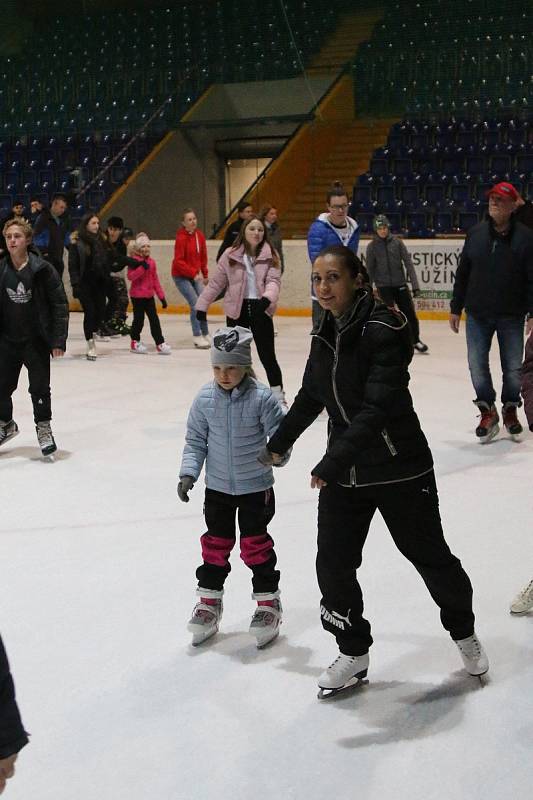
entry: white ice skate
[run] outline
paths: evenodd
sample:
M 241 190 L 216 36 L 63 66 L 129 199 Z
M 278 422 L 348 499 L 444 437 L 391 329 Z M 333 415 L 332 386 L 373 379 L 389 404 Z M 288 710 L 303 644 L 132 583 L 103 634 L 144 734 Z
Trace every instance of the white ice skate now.
M 533 610 L 533 579 L 528 584 L 513 600 L 510 607 L 510 612 L 515 615 L 520 615 L 525 614 L 532 610 Z
M 460 640 L 455 640 L 455 643 L 460 653 L 465 668 L 468 673 L 473 676 L 480 676 L 486 673 L 489 668 L 488 658 L 480 642 L 475 633 L 471 636 Z
M 262 649 L 279 635 L 279 630 L 282 620 L 282 607 L 279 598 L 279 592 L 274 593 L 253 593 L 252 598 L 258 601 L 261 600 L 271 601 L 273 605 L 259 605 L 255 611 L 250 624 L 249 633 L 257 638 L 257 649 Z
M 213 636 L 218 632 L 220 620 L 222 616 L 223 609 L 222 596 L 223 592 L 214 590 L 208 590 L 198 589 L 197 593 L 200 597 L 200 602 L 197 603 L 193 610 L 188 626 L 188 630 L 193 634 L 192 645 L 196 646 L 200 644 Z M 206 603 L 207 599 L 214 602 Z
M 332 663 L 320 676 L 318 682 L 319 689 L 318 696 L 319 699 L 325 699 L 333 696 L 364 681 L 367 675 L 369 663 L 369 654 L 367 653 L 360 656 L 351 656 L 340 653 Z
M 53 455 L 57 450 L 57 446 L 54 439 L 51 428 L 50 421 L 40 421 L 36 426 L 37 439 L 44 459 L 48 461 L 54 461 Z

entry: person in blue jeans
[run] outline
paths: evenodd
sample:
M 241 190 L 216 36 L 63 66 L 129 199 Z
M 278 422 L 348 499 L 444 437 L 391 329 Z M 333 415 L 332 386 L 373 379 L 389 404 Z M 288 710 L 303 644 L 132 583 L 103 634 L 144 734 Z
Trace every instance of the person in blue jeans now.
M 496 396 L 489 364 L 489 354 L 494 334 L 498 340 L 503 378 L 501 398 L 503 422 L 508 433 L 514 438 L 522 434 L 522 426 L 517 417 L 517 410 L 521 405 L 521 371 L 524 342 L 524 322 L 527 314 L 527 333 L 533 329 L 533 232 L 516 220 L 513 214 L 519 195 L 511 183 L 501 182 L 489 189 L 489 218 L 471 228 L 466 238 L 455 279 L 449 320 L 452 331 L 458 334 L 462 309 L 467 311 L 466 334 L 469 368 L 476 395 L 475 402 L 482 416 L 475 432 L 481 443 L 488 443 L 499 433 L 499 417 L 495 406 Z
M 178 289 L 190 307 L 190 318 L 194 347 L 201 349 L 208 349 L 210 345 L 207 321 L 197 321 L 195 310 L 196 302 L 208 280 L 208 259 L 205 235 L 199 229 L 195 211 L 191 208 L 185 208 L 182 214 L 181 226 L 176 235 L 172 268 L 172 277 Z

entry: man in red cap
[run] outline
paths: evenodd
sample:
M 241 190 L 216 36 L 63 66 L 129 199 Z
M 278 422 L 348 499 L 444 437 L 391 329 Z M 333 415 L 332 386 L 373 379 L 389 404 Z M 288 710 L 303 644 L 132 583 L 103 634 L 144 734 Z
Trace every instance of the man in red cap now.
M 516 220 L 513 214 L 520 196 L 514 186 L 506 182 L 499 182 L 487 192 L 489 200 L 488 219 L 471 228 L 467 235 L 455 278 L 449 321 L 452 330 L 458 334 L 462 310 L 467 311 L 466 332 L 469 370 L 476 395 L 474 402 L 482 415 L 475 433 L 481 443 L 489 442 L 499 431 L 499 418 L 495 405 L 496 396 L 489 367 L 489 353 L 494 333 L 498 339 L 503 377 L 501 398 L 503 406 L 502 413 L 505 428 L 513 438 L 522 434 L 522 426 L 517 417 L 517 408 L 521 406 L 520 389 L 524 339 L 524 316 L 528 316 L 527 333 L 533 329 L 533 232 Z

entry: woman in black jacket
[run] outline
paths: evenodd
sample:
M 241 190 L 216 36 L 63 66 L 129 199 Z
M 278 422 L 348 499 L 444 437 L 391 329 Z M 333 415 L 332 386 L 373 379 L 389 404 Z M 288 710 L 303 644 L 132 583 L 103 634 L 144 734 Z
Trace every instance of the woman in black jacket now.
M 97 356 L 93 335 L 98 332 L 102 326 L 105 314 L 106 290 L 110 278 L 111 250 L 101 230 L 98 215 L 88 211 L 82 218 L 78 229 L 69 248 L 68 268 L 74 297 L 79 299 L 84 312 L 83 326 L 87 347 L 87 360 L 95 361 Z
M 28 743 L 28 736 L 23 727 L 16 701 L 14 685 L 10 671 L 7 656 L 0 636 L 0 795 L 5 787 L 6 780 L 13 776 L 18 752 Z
M 372 517 L 379 509 L 399 550 L 413 563 L 441 611 L 441 622 L 458 646 L 466 669 L 475 676 L 488 670 L 488 660 L 474 632 L 471 584 L 459 561 L 450 551 L 443 536 L 431 453 L 411 401 L 408 368 L 413 352 L 409 328 L 404 315 L 376 302 L 368 285 L 368 276 L 359 259 L 345 246 L 331 246 L 323 250 L 313 263 L 312 278 L 318 301 L 326 313 L 313 338 L 301 388 L 292 406 L 260 458 L 275 463 L 325 408 L 329 416 L 327 453 L 311 471 L 311 487 L 319 489 L 317 575 L 322 594 L 321 613 L 323 627 L 335 635 L 341 653 L 319 679 L 320 697 L 345 688 L 366 675 L 369 662 L 368 651 L 372 641 L 369 623 L 364 619 L 362 593 L 356 577 Z

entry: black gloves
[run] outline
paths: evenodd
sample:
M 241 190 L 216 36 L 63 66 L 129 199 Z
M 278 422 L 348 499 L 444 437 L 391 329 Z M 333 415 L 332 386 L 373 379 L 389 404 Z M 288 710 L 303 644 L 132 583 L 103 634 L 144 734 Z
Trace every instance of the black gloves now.
M 151 267 L 150 266 L 146 261 L 141 261 L 139 265 L 143 267 L 146 271 L 147 270 Z
M 207 315 L 205 311 L 197 310 L 196 313 L 196 317 L 197 321 L 202 322 L 208 321 L 207 320 Z
M 412 294 L 414 298 L 417 298 L 421 296 L 421 290 L 419 289 L 415 289 L 417 290 L 413 290 Z
M 191 491 L 194 485 L 194 479 L 190 476 L 184 475 L 180 480 L 177 487 L 177 491 L 179 499 L 183 502 L 189 502 L 188 492 Z
M 79 299 L 79 287 L 76 285 L 72 285 L 72 294 L 73 298 L 78 299 Z
M 164 296 L 161 300 L 161 304 L 163 309 L 166 309 L 168 306 L 168 304 L 165 297 Z
M 266 297 L 262 297 L 260 300 L 260 304 L 261 310 L 262 312 L 266 312 L 266 311 L 271 304 L 271 301 Z

